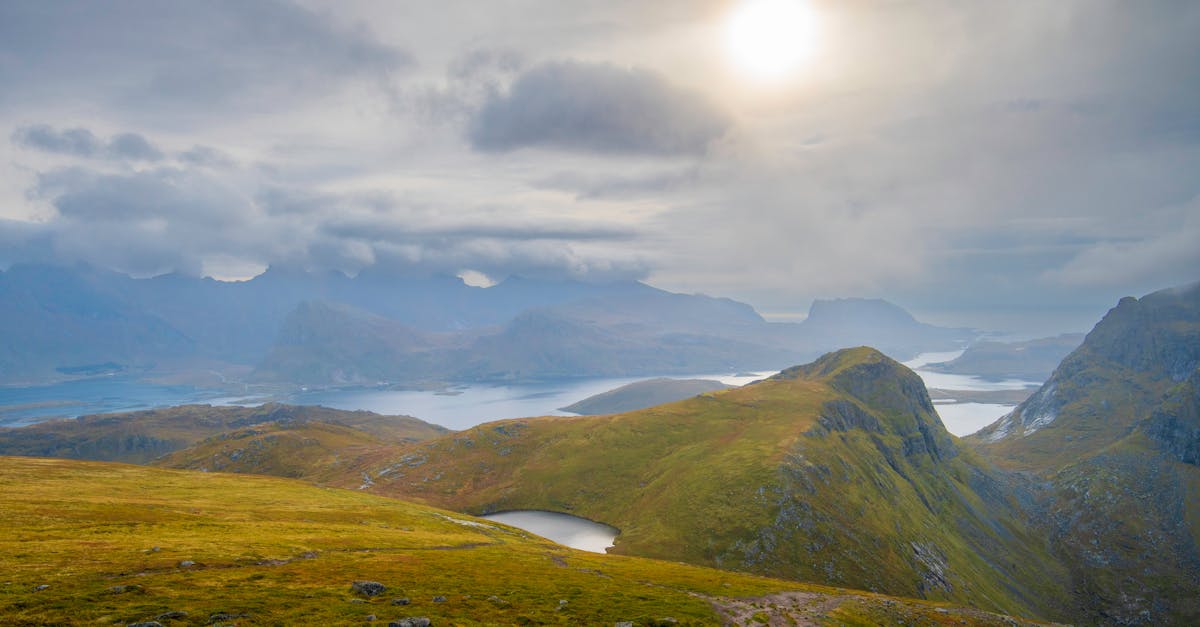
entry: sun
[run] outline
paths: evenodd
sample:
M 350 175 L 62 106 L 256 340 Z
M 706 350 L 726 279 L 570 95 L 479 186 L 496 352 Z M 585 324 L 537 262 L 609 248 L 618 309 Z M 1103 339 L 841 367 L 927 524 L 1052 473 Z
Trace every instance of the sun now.
M 758 80 L 775 82 L 789 77 L 813 55 L 817 33 L 817 19 L 808 3 L 803 0 L 744 0 L 730 14 L 725 25 L 725 42 L 731 60 L 737 68 L 750 77 Z

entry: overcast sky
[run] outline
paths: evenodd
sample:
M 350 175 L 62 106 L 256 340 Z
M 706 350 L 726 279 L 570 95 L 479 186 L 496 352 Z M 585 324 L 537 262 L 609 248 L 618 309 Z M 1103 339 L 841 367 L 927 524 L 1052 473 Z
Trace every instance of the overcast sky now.
M 380 263 L 398 272 L 642 280 L 665 289 L 735 297 L 769 314 L 802 314 L 815 297 L 882 296 L 936 322 L 1025 331 L 1085 330 L 1118 298 L 1200 279 L 1200 1 L 1092 0 L 811 0 L 809 25 L 795 28 L 806 54 L 785 72 L 765 78 L 737 63 L 726 30 L 740 2 L 689 0 L 341 1 L 73 2 L 6 0 L 0 4 L 0 267 L 23 261 L 87 262 L 143 276 L 173 271 L 226 278 L 254 276 L 271 263 L 353 272 Z

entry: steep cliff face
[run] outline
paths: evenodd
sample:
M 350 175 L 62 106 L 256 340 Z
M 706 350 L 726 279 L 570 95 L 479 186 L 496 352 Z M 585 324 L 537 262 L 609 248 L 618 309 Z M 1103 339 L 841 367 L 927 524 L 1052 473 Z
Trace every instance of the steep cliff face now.
M 1151 416 L 1140 428 L 1157 448 L 1181 462 L 1200 467 L 1200 368 L 1196 368 L 1185 381 L 1171 390 L 1161 404 L 1152 412 Z

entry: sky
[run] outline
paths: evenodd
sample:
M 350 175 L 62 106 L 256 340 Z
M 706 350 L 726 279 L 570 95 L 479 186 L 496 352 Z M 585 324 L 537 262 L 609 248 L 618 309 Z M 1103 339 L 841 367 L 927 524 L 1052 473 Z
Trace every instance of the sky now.
M 481 284 L 514 275 L 594 281 L 638 279 L 665 289 L 738 298 L 777 320 L 801 317 L 814 297 L 886 297 L 932 322 L 1032 334 L 1086 330 L 1120 298 L 1200 279 L 1200 3 L 1185 0 L 889 0 L 315 1 L 7 0 L 0 4 L 0 268 L 23 262 L 89 263 L 142 277 L 171 272 L 230 279 L 253 277 L 271 264 L 352 273 L 373 265 L 401 274 L 459 274 Z M 752 3 L 796 4 L 768 22 L 786 43 L 771 49 L 771 33 L 730 36 L 731 23 Z

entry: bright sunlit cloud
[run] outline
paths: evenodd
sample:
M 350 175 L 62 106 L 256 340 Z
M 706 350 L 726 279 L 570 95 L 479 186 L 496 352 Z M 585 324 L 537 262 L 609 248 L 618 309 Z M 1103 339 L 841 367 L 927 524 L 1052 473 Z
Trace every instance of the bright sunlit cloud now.
M 484 273 L 474 270 L 466 269 L 459 272 L 457 276 L 466 284 L 473 287 L 489 288 L 495 285 L 496 281 Z
M 728 17 L 725 27 L 725 43 L 731 60 L 738 69 L 754 79 L 765 81 L 777 81 L 787 78 L 812 56 L 816 46 L 817 30 L 817 18 L 808 3 L 801 0 L 744 0 Z

